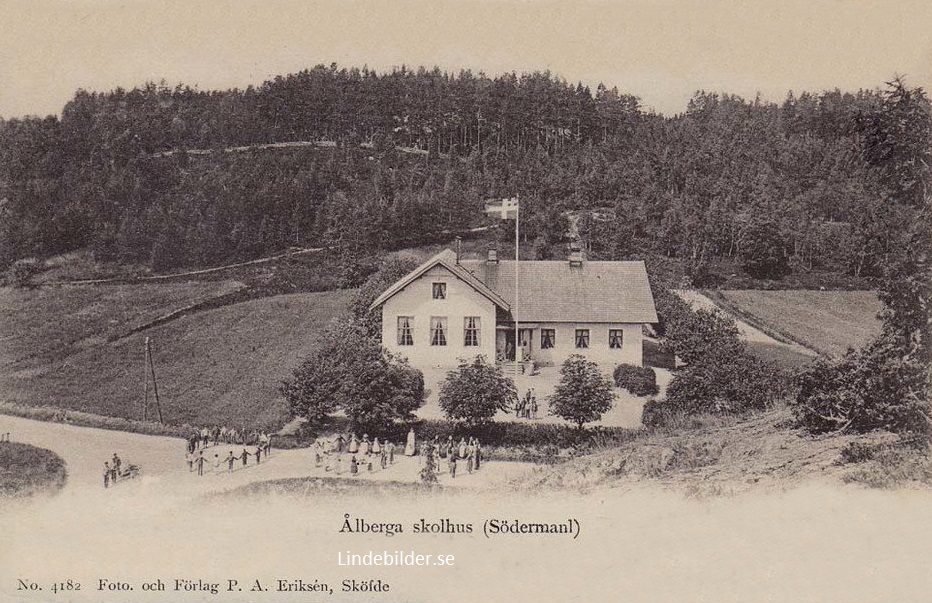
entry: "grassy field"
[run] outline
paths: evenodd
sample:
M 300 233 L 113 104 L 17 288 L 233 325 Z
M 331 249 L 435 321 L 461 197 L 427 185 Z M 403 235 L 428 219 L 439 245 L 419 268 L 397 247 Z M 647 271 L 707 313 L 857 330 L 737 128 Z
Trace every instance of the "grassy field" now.
M 6 371 L 26 373 L 96 347 L 174 311 L 238 290 L 242 286 L 236 281 L 190 282 L 155 284 L 82 286 L 60 286 L 29 289 L 0 288 L 0 331 L 3 345 L 0 349 L 0 364 Z
M 0 289 L 0 332 L 4 333 L 0 355 L 0 387 L 4 401 L 22 405 L 56 407 L 115 417 L 142 419 L 144 338 L 151 337 L 164 420 L 172 424 L 208 424 L 276 428 L 286 420 L 286 408 L 277 391 L 278 384 L 303 357 L 315 350 L 321 329 L 344 310 L 353 292 L 343 291 L 272 296 L 193 313 L 125 337 L 119 335 L 177 309 L 236 289 L 236 282 L 212 282 L 43 288 L 29 291 Z M 153 394 L 149 386 L 150 420 L 154 415 Z
M 778 339 L 793 341 L 824 355 L 840 356 L 850 347 L 860 347 L 880 332 L 880 322 L 876 317 L 882 306 L 874 291 L 806 291 L 802 290 L 786 291 L 730 290 L 726 291 L 703 291 L 714 301 L 743 320 Z
M 20 497 L 56 492 L 64 486 L 67 474 L 64 461 L 51 451 L 16 442 L 2 442 L 0 446 L 0 497 Z

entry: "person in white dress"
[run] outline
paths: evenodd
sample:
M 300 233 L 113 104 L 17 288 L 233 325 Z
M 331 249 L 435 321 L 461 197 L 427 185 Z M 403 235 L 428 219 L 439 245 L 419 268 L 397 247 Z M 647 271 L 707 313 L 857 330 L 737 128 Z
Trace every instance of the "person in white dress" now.
M 405 456 L 414 456 L 416 448 L 415 433 L 414 429 L 412 427 L 408 433 L 405 448 Z

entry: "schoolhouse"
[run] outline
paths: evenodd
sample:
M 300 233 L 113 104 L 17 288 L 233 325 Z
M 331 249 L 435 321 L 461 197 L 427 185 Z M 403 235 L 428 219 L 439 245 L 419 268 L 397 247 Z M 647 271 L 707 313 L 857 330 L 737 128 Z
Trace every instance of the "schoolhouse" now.
M 500 261 L 495 250 L 490 250 L 485 260 L 461 260 L 449 248 L 431 258 L 385 290 L 369 307 L 382 309 L 382 345 L 420 368 L 456 366 L 460 359 L 469 359 L 481 354 L 502 364 L 518 361 L 522 368 L 558 365 L 575 353 L 604 365 L 631 364 L 642 366 L 643 324 L 657 322 L 656 308 L 643 261 L 587 261 L 579 250 L 573 250 L 566 261 L 520 261 L 516 273 L 516 261 Z

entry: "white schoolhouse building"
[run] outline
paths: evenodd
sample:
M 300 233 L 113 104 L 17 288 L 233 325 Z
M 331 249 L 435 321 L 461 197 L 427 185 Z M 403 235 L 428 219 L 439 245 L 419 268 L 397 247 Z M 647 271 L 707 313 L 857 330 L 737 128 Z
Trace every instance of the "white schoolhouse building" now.
M 657 322 L 656 308 L 643 261 L 586 261 L 580 252 L 574 250 L 567 261 L 519 261 L 516 298 L 515 261 L 499 261 L 494 249 L 482 260 L 459 260 L 454 252 L 448 249 L 429 259 L 383 292 L 371 305 L 372 310 L 381 306 L 383 346 L 419 367 L 449 367 L 480 354 L 500 362 L 515 361 L 515 314 L 518 320 L 517 345 L 521 362 L 538 366 L 560 365 L 570 355 L 579 354 L 604 365 L 628 364 L 642 365 L 642 325 Z

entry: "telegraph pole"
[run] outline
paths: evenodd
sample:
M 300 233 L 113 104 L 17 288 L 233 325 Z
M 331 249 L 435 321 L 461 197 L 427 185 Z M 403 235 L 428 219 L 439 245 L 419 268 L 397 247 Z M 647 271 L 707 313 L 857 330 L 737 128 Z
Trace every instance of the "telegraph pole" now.
M 156 405 L 157 414 L 159 423 L 163 423 L 163 419 L 157 385 L 156 377 L 154 369 L 154 363 L 152 357 L 150 344 L 150 340 L 147 336 L 145 339 L 145 347 L 148 372 L 151 376 L 153 384 L 153 389 Z M 148 387 L 146 382 L 146 405 L 147 403 L 147 399 Z M 144 419 L 145 421 L 146 414 L 144 410 Z M 148 379 L 148 373 L 145 378 Z

